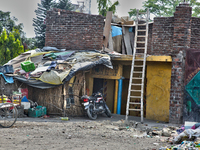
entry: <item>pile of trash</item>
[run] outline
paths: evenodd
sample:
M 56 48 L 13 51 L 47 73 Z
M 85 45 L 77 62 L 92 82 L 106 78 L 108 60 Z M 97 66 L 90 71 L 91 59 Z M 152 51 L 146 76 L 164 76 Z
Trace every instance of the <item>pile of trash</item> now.
M 170 130 L 173 128 L 166 128 L 169 130 L 165 133 L 168 133 L 167 135 L 165 134 L 165 136 L 169 136 L 169 138 L 165 141 L 168 142 L 170 144 L 172 144 L 172 146 L 168 147 L 161 147 L 160 150 L 187 150 L 185 149 L 192 150 L 196 150 L 200 149 L 200 123 L 194 122 L 185 122 L 185 125 L 183 125 L 179 128 L 174 128 L 174 130 Z M 167 129 L 162 128 L 165 130 Z
M 113 69 L 113 67 L 109 55 L 105 54 L 95 50 L 82 50 L 82 51 L 58 49 L 54 47 L 44 47 L 43 49 L 39 49 L 31 50 L 22 54 L 11 60 L 7 63 L 0 69 L 0 73 L 5 74 L 6 76 L 12 77 L 16 79 L 21 82 L 25 83 L 30 86 L 42 89 L 51 88 L 64 83 L 70 80 L 74 76 L 76 72 L 88 70 L 92 68 L 97 65 L 103 65 L 109 68 Z M 2 71 L 6 69 L 6 72 Z M 7 77 L 6 80 L 8 82 Z

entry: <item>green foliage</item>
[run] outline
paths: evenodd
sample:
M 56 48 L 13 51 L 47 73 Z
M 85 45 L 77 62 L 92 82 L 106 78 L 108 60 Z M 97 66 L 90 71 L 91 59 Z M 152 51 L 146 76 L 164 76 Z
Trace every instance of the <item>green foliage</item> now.
M 143 9 L 140 9 L 141 12 L 144 11 L 146 12 L 147 8 L 149 8 L 150 13 L 157 17 L 168 17 L 173 16 L 174 12 L 175 12 L 176 6 L 178 6 L 184 0 L 148 0 L 144 2 L 143 3 Z M 197 1 L 199 0 L 190 0 L 190 5 L 193 9 L 193 16 L 196 17 L 200 17 L 200 2 Z M 129 13 L 129 16 L 135 18 L 136 14 L 136 9 L 131 9 Z
M 36 38 L 35 45 L 35 46 L 39 48 L 43 48 L 45 44 L 45 36 L 46 26 L 45 21 L 46 23 L 46 17 L 47 11 L 54 7 L 57 8 L 68 10 L 72 10 L 73 8 L 71 2 L 68 0 L 57 0 L 59 1 L 53 0 L 45 0 L 41 1 L 41 4 L 38 4 L 38 7 L 36 11 L 35 9 L 36 17 L 37 18 L 33 18 L 33 21 L 34 31 L 36 35 L 35 40 Z
M 53 5 L 51 5 L 55 8 L 63 9 L 68 10 L 73 10 L 74 8 L 71 2 L 69 1 L 71 0 L 60 0 L 57 2 L 53 2 Z
M 116 6 L 120 5 L 119 4 L 119 2 L 117 1 L 112 4 L 110 0 L 97 0 L 98 5 L 98 9 L 99 15 L 107 16 L 106 15 L 107 11 L 113 11 L 113 14 L 117 13 L 116 12 Z
M 24 51 L 24 49 L 23 45 L 22 45 L 20 40 L 15 38 L 16 33 L 17 34 L 15 30 L 11 31 L 13 32 L 7 33 L 5 28 L 0 35 L 0 64 L 2 65 L 8 62 L 9 60 L 14 58 L 20 54 Z

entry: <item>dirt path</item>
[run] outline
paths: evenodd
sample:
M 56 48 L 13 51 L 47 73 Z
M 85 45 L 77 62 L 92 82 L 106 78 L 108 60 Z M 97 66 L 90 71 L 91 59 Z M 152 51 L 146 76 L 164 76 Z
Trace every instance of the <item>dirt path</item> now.
M 162 146 L 168 145 L 167 143 L 161 142 L 161 138 L 156 136 L 152 137 L 147 136 L 145 131 L 131 127 L 123 126 L 120 121 L 116 122 L 105 121 L 97 122 L 93 121 L 83 122 L 74 122 L 68 121 L 60 123 L 54 122 L 35 122 L 17 121 L 13 127 L 9 128 L 0 128 L 0 144 L 0 149 L 3 150 L 11 149 L 20 150 L 28 149 L 29 150 L 62 150 L 66 149 L 83 150 L 120 150 L 138 150 L 145 149 L 147 150 L 158 149 Z

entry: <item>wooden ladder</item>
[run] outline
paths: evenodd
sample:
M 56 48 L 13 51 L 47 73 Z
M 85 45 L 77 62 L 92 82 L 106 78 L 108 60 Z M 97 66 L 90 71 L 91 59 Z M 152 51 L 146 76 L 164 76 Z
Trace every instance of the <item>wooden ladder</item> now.
M 132 62 L 130 76 L 128 94 L 127 98 L 126 117 L 126 121 L 128 121 L 129 110 L 130 111 L 140 111 L 141 117 L 141 123 L 143 123 L 143 106 L 144 86 L 145 73 L 146 59 L 147 49 L 148 31 L 149 13 L 149 9 L 147 9 L 147 12 L 143 13 L 139 13 L 139 10 L 137 10 L 136 24 L 135 29 L 135 35 L 134 48 Z M 132 105 L 140 106 L 140 108 L 131 108 L 131 104 Z M 141 14 L 146 17 L 143 18 L 139 18 L 139 15 L 141 15 Z

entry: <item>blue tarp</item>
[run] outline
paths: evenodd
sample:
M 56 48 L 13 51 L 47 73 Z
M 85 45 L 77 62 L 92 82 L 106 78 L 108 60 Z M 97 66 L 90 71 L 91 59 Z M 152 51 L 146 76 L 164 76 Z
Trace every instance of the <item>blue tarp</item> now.
M 112 30 L 112 37 L 119 36 L 117 35 L 122 35 L 122 28 L 120 27 L 115 26 L 111 26 Z
M 13 77 L 5 76 L 1 71 L 0 73 L 4 78 L 7 83 L 14 83 Z

